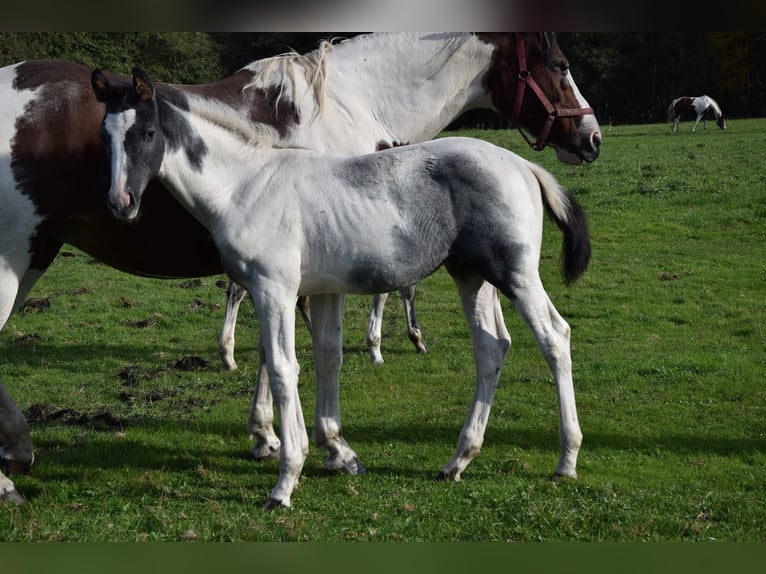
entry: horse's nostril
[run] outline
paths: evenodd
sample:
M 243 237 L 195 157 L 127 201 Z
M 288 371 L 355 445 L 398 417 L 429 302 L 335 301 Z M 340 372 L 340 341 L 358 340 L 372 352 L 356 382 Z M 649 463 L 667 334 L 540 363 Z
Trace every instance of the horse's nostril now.
M 599 149 L 601 141 L 601 136 L 600 132 L 596 132 L 592 135 L 591 139 L 592 145 L 594 150 L 595 150 Z

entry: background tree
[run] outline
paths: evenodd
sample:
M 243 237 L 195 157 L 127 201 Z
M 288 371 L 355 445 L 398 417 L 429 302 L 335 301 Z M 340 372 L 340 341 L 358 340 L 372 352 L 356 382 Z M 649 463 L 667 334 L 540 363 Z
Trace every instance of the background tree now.
M 593 107 L 601 124 L 664 122 L 668 105 L 675 96 L 709 94 L 720 103 L 727 117 L 750 117 L 766 115 L 766 101 L 762 96 L 766 79 L 766 32 L 590 32 L 560 34 L 560 43 L 571 62 L 578 85 Z M 314 49 L 322 39 L 351 37 L 357 33 L 294 33 L 282 32 L 260 33 L 149 32 L 129 33 L 25 33 L 3 32 L 0 36 L 0 66 L 34 58 L 52 58 L 72 61 L 125 74 L 136 64 L 161 81 L 179 83 L 201 83 L 220 79 L 252 61 L 292 50 L 303 53 Z M 458 125 L 502 126 L 499 116 L 486 113 L 468 113 Z

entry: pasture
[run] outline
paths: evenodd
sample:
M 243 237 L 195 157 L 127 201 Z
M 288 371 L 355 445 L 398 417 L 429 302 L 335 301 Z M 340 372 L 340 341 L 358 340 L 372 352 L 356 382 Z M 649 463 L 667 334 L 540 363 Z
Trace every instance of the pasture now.
M 547 221 L 541 273 L 551 299 L 572 327 L 572 358 L 579 417 L 584 436 L 576 481 L 553 482 L 550 478 L 558 456 L 557 405 L 550 375 L 531 334 L 506 299 L 502 301 L 513 343 L 501 377 L 482 450 L 457 484 L 432 480 L 451 455 L 473 393 L 474 368 L 467 328 L 452 281 L 442 269 L 420 285 L 416 305 L 430 355 L 416 355 L 404 334 L 401 306 L 393 296 L 384 316 L 383 366 L 371 366 L 364 342 L 370 297 L 348 298 L 340 401 L 345 435 L 369 471 L 366 476 L 329 476 L 323 468 L 324 454 L 312 446 L 290 509 L 270 512 L 260 509 L 278 475 L 277 461 L 257 463 L 249 459 L 245 425 L 256 368 L 257 321 L 248 302 L 242 309 L 237 330 L 237 371 L 225 373 L 215 351 L 226 297 L 224 276 L 182 281 L 150 280 L 119 273 L 68 246 L 32 292 L 29 305 L 0 332 L 1 378 L 30 422 L 36 457 L 31 476 L 13 477 L 27 504 L 0 506 L 0 541 L 677 541 L 681 540 L 758 541 L 765 540 L 763 475 L 766 471 L 766 389 L 761 382 L 765 368 L 766 236 L 762 159 L 766 151 L 766 120 L 731 120 L 725 133 L 712 124 L 692 135 L 687 121 L 674 136 L 669 124 L 603 127 L 602 156 L 592 165 L 569 168 L 547 151 L 535 154 L 514 131 L 460 132 L 494 142 L 546 166 L 579 199 L 589 217 L 594 254 L 587 274 L 570 288 L 561 284 L 558 263 L 561 233 Z M 303 408 L 310 432 L 315 401 L 309 335 L 302 325 L 297 328 Z

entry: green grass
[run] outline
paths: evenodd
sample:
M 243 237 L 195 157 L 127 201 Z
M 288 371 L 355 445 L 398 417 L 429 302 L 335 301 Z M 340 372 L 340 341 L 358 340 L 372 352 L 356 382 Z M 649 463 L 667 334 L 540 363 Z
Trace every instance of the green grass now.
M 259 464 L 249 460 L 245 424 L 256 365 L 257 323 L 249 303 L 243 305 L 238 328 L 237 372 L 223 372 L 216 351 L 225 295 L 220 276 L 186 282 L 147 280 L 119 273 L 68 247 L 30 294 L 51 306 L 15 315 L 0 334 L 2 379 L 23 411 L 30 413 L 37 459 L 30 476 L 13 477 L 27 504 L 0 507 L 0 541 L 244 540 L 249 541 L 670 541 L 689 540 L 760 541 L 765 540 L 766 406 L 764 337 L 766 268 L 763 156 L 766 152 L 766 120 L 731 120 L 726 132 L 715 129 L 671 135 L 669 125 L 605 126 L 601 159 L 591 165 L 573 168 L 556 162 L 553 152 L 533 153 L 514 131 L 462 132 L 501 144 L 548 167 L 578 198 L 588 212 L 593 246 L 592 264 L 584 278 L 568 289 L 561 284 L 558 263 L 561 234 L 547 221 L 541 273 L 552 300 L 571 325 L 575 385 L 584 440 L 576 481 L 555 483 L 549 479 L 558 458 L 557 407 L 551 377 L 532 337 L 508 302 L 503 302 L 513 342 L 498 389 L 483 449 L 457 483 L 434 482 L 433 477 L 451 455 L 473 391 L 473 362 L 466 325 L 451 281 L 443 270 L 421 283 L 417 301 L 420 321 L 432 354 L 416 356 L 404 334 L 401 306 L 393 296 L 385 312 L 383 366 L 371 367 L 363 344 L 370 298 L 348 298 L 340 396 L 345 434 L 370 472 L 364 477 L 332 476 L 323 471 L 323 453 L 312 447 L 290 509 L 266 513 L 260 507 L 277 479 L 277 462 Z M 310 427 L 314 405 L 313 364 L 306 330 L 298 327 L 302 404 Z M 184 357 L 202 357 L 207 366 L 186 371 L 175 366 Z

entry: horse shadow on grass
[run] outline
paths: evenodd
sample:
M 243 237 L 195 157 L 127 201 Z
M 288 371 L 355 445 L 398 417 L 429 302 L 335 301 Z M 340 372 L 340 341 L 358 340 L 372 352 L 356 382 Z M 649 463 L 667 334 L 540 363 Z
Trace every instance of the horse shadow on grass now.
M 48 430 L 52 425 L 69 424 L 83 427 L 72 438 L 41 438 L 35 441 L 37 461 L 32 471 L 35 478 L 43 484 L 47 481 L 80 483 L 94 480 L 100 471 L 128 469 L 137 475 L 136 484 L 118 487 L 127 495 L 132 490 L 146 492 L 154 472 L 163 475 L 180 474 L 206 488 L 201 476 L 208 471 L 249 483 L 253 489 L 267 491 L 278 477 L 278 461 L 255 462 L 249 455 L 244 421 L 225 421 L 205 422 L 141 416 L 119 421 L 120 429 L 115 428 L 116 423 L 95 418 L 68 421 L 46 421 L 32 425 L 33 437 L 37 430 Z M 460 428 L 450 424 L 425 425 L 416 421 L 414 412 L 411 424 L 393 428 L 359 425 L 348 428 L 346 436 L 357 451 L 370 474 L 416 480 L 434 480 L 439 469 L 424 460 L 421 468 L 414 461 L 423 446 L 443 445 L 444 464 L 451 456 Z M 746 456 L 763 451 L 766 446 L 762 440 L 715 439 L 681 433 L 663 437 L 661 449 L 683 456 Z M 507 448 L 509 453 L 531 451 L 549 452 L 555 463 L 558 441 L 557 433 L 505 428 L 489 429 L 486 434 L 485 446 Z M 659 446 L 655 437 L 621 436 L 594 432 L 586 435 L 582 453 L 621 450 L 651 455 Z M 313 445 L 302 474 L 307 478 L 328 476 L 323 464 L 324 455 Z M 217 487 L 215 498 L 238 500 L 241 496 L 238 488 Z M 550 473 L 553 467 L 530 471 L 511 465 L 511 472 L 539 478 Z M 376 453 L 387 449 L 386 460 L 390 461 L 393 447 L 402 458 L 402 464 L 379 461 Z M 202 440 L 216 440 L 217 446 L 209 452 L 200 446 L 200 437 L 189 439 L 189 433 L 205 435 Z M 166 435 L 162 445 L 152 444 L 136 434 Z M 478 471 L 475 464 L 482 459 L 480 454 L 466 472 L 467 479 L 475 469 L 479 475 L 493 470 Z M 23 493 L 28 498 L 34 498 L 42 488 L 34 485 Z M 124 438 L 114 439 L 113 432 L 124 433 Z

